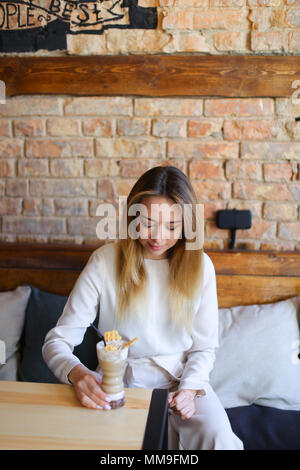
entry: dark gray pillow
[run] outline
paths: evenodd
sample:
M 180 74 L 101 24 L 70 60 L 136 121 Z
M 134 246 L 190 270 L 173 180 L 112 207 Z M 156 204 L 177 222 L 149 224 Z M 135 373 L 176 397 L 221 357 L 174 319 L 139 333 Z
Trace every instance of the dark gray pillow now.
M 49 330 L 55 326 L 59 317 L 60 317 L 68 297 L 45 292 L 31 285 L 31 294 L 27 304 L 25 315 L 25 323 L 23 333 L 21 339 L 21 360 L 18 373 L 18 380 L 30 382 L 55 383 L 60 383 L 46 364 L 42 356 L 41 352 L 45 337 Z M 91 370 L 95 370 L 98 364 L 96 352 L 96 344 L 99 340 L 97 334 L 92 328 L 88 328 L 86 332 L 82 343 L 74 348 L 73 354 L 77 356 L 83 364 Z M 93 324 L 97 325 L 98 321 L 98 314 Z

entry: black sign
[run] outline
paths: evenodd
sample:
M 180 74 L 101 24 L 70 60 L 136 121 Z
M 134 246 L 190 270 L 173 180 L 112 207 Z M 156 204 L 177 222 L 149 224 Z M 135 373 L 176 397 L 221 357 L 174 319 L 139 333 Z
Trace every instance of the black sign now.
M 66 34 L 103 34 L 104 30 L 109 28 L 130 29 L 157 29 L 157 7 L 143 7 L 138 4 L 138 0 L 72 0 L 0 0 L 0 52 L 16 52 L 35 51 L 39 49 L 53 50 L 58 49 L 66 50 Z

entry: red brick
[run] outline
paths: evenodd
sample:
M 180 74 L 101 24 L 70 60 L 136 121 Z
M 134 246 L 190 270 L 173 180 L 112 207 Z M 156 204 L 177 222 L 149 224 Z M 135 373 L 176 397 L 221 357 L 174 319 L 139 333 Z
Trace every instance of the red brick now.
M 0 199 L 0 215 L 14 215 L 19 214 L 21 213 L 22 203 L 22 198 L 4 197 Z
M 50 162 L 50 172 L 52 176 L 59 177 L 77 177 L 83 175 L 83 159 L 71 159 L 67 160 L 63 159 L 56 159 L 51 161 Z
M 206 99 L 204 103 L 204 116 L 261 116 L 272 115 L 274 112 L 274 104 L 272 99 L 268 98 L 230 98 L 226 99 Z
M 62 114 L 61 100 L 60 97 L 52 96 L 54 97 L 46 97 L 42 95 L 30 96 L 21 95 L 19 96 L 7 97 L 6 104 L 0 106 L 0 116 L 10 116 L 33 115 L 58 115 Z
M 292 142 L 242 142 L 241 147 L 241 158 L 250 159 L 256 159 L 291 160 L 295 160 L 300 159 L 300 143 Z
M 100 212 L 103 213 L 103 210 L 102 205 L 104 204 L 108 204 L 112 206 L 113 206 L 113 210 L 115 211 L 116 217 L 119 217 L 119 203 L 118 199 L 111 199 L 107 198 L 103 199 L 97 198 L 89 201 L 89 215 L 94 216 L 101 217 L 105 217 L 106 214 L 107 215 L 105 208 L 104 210 L 105 214 L 104 216 L 99 216 Z
M 293 176 L 295 172 L 297 173 L 298 172 L 297 165 L 296 166 L 290 163 L 267 163 L 263 165 L 264 169 L 264 173 L 265 181 L 279 181 L 286 182 L 291 181 L 293 180 Z
M 251 7 L 275 7 L 279 6 L 282 2 L 282 0 L 247 0 L 247 5 Z
M 117 196 L 128 196 L 132 188 L 136 181 L 136 178 L 132 179 L 118 179 L 114 181 L 115 187 L 117 192 Z
M 258 180 L 262 180 L 262 172 L 261 163 L 253 161 L 249 162 L 246 162 L 238 160 L 236 161 L 226 161 L 226 176 L 229 180 L 236 181 L 243 179 Z
M 195 189 L 196 195 L 199 199 L 205 201 L 222 200 L 226 200 L 230 199 L 230 183 L 225 182 L 209 181 L 200 181 L 194 180 L 196 181 L 192 181 L 193 188 Z
M 216 219 L 217 211 L 221 210 L 226 208 L 226 202 L 224 201 L 212 201 L 214 202 L 206 201 L 204 205 L 204 216 L 205 220 L 211 219 L 215 220 Z
M 297 218 L 297 207 L 295 204 L 279 203 L 265 203 L 264 206 L 264 217 L 265 219 L 274 220 L 293 220 Z
M 237 182 L 233 184 L 233 197 L 235 198 L 246 199 L 278 201 L 295 201 L 290 186 L 285 185 L 277 183 L 257 183 Z
M 15 136 L 22 136 L 26 137 L 27 136 L 32 137 L 37 136 L 41 136 L 45 135 L 45 124 L 43 120 L 41 119 L 27 119 L 23 118 L 25 119 L 14 119 L 13 124 Z
M 294 243 L 290 242 L 279 242 L 273 241 L 275 242 L 271 242 L 265 243 L 267 242 L 261 243 L 260 248 L 261 251 L 278 251 L 276 252 L 283 251 L 293 251 L 294 249 Z
M 199 161 L 192 161 L 189 166 L 189 172 L 190 178 L 203 180 L 208 179 L 224 180 L 224 172 L 222 163 L 217 162 Z
M 74 198 L 60 198 L 54 200 L 54 206 L 56 215 L 61 216 L 84 216 L 88 215 L 88 201 L 86 200 Z
M 288 50 L 291 52 L 299 52 L 300 50 L 300 32 L 298 31 L 292 31 L 288 33 Z
M 216 224 L 216 221 L 206 221 L 205 225 L 206 235 L 208 237 L 220 239 L 224 240 L 228 238 L 230 238 L 231 234 L 230 230 L 224 229 L 219 229 Z
M 277 52 L 288 51 L 288 38 L 286 32 L 278 31 L 252 31 L 251 36 L 251 51 L 265 51 L 269 52 L 273 51 Z
M 129 138 L 125 138 L 119 137 L 121 138 L 96 138 L 96 156 L 103 157 L 119 157 L 128 158 L 136 156 L 136 150 L 135 141 Z
M 173 9 L 164 17 L 162 25 L 163 30 L 169 30 L 167 29 L 176 30 L 183 30 L 181 29 L 189 30 L 193 29 L 193 15 L 192 11 L 184 10 L 179 10 Z
M 48 238 L 47 243 L 52 244 L 57 244 L 76 245 L 80 245 L 84 244 L 87 239 L 82 236 L 59 235 L 57 236 L 50 235 Z M 97 246 L 95 244 L 95 249 L 99 246 L 99 242 Z
M 252 214 L 252 217 L 261 218 L 262 218 L 262 210 L 263 202 L 261 201 L 257 201 L 239 200 L 231 199 L 228 204 L 227 207 L 229 209 L 248 210 L 250 210 Z
M 172 41 L 169 45 L 164 48 L 164 52 L 183 52 L 187 53 L 192 52 L 211 52 L 212 48 L 208 42 L 205 36 L 200 31 L 184 32 L 184 34 L 180 31 L 176 32 L 173 32 L 172 37 Z
M 36 215 L 38 215 L 37 216 L 41 214 L 42 202 L 42 200 L 37 198 L 24 198 L 23 203 L 23 215 L 31 216 Z
M 154 166 L 152 160 L 140 160 L 138 161 L 134 159 L 135 160 L 121 160 L 120 163 L 120 175 L 121 177 L 130 178 L 136 177 L 136 178 L 140 177 L 143 173 Z
M 12 197 L 21 196 L 26 196 L 28 193 L 28 184 L 27 180 L 23 179 L 15 178 L 13 179 L 7 179 L 6 184 L 6 192 L 7 196 L 14 196 Z
M 3 216 L 3 231 L 10 233 L 41 234 L 46 234 L 65 233 L 65 223 L 64 219 L 54 218 L 39 217 L 35 218 L 34 217 L 8 216 Z
M 18 161 L 18 176 L 48 176 L 49 172 L 48 167 L 48 161 L 46 160 L 25 160 L 21 159 L 19 160 Z
M 111 199 L 117 196 L 116 193 L 114 185 L 112 180 L 106 179 L 102 179 L 97 181 L 97 196 L 102 199 L 108 198 Z
M 204 119 L 200 120 L 188 120 L 188 137 L 196 138 L 207 137 L 216 137 L 214 138 L 222 137 L 222 121 L 218 120 L 213 120 Z
M 125 97 L 103 97 L 93 96 L 91 97 L 84 97 L 66 98 L 64 105 L 65 115 L 93 115 L 97 116 L 114 115 L 121 115 L 132 116 L 132 99 Z
M 97 224 L 99 221 L 99 217 L 86 217 L 82 216 L 84 217 L 72 217 L 68 218 L 67 225 L 67 233 L 71 235 L 78 235 L 91 236 L 96 238 L 97 237 L 96 232 L 96 228 Z
M 66 157 L 93 156 L 93 144 L 92 139 L 85 138 L 77 139 L 28 139 L 25 143 L 25 151 L 27 157 Z
M 61 196 L 69 197 L 96 196 L 96 182 L 92 180 L 88 179 L 75 179 L 69 178 L 71 179 L 32 179 L 30 182 L 30 196 L 52 196 L 59 197 Z
M 278 236 L 283 239 L 299 241 L 300 237 L 300 222 L 292 222 L 288 223 L 279 223 L 279 232 Z
M 215 48 L 219 51 L 234 51 L 234 52 L 247 50 L 247 34 L 244 32 L 231 32 L 233 31 L 227 32 L 218 32 L 213 35 L 213 41 Z
M 33 235 L 21 234 L 16 236 L 16 241 L 19 243 L 36 243 L 40 244 L 44 243 L 44 244 L 48 243 L 48 236 L 46 235 Z
M 3 157 L 18 157 L 22 156 L 23 148 L 23 142 L 21 139 L 17 139 L 11 138 L 10 139 L 0 138 L 0 158 Z
M 200 159 L 205 158 L 238 158 L 238 144 L 231 142 L 203 141 L 205 142 L 182 140 L 184 141 L 174 141 L 168 141 L 168 157 L 174 158 L 178 157 L 185 158 L 196 158 Z
M 148 159 L 149 157 L 154 158 L 163 158 L 165 154 L 165 146 L 163 141 L 149 138 L 150 139 L 133 139 L 120 137 L 118 138 L 100 138 L 96 139 L 96 155 L 100 157 L 131 158 L 144 158 Z
M 286 11 L 285 21 L 286 21 L 285 27 L 290 28 L 292 27 L 299 28 L 300 24 L 300 8 L 291 8 Z
M 295 184 L 289 184 L 289 189 L 294 199 L 295 200 L 299 202 L 300 202 L 300 187 L 299 183 Z
M 159 137 L 186 137 L 186 121 L 182 119 L 153 119 L 152 124 L 152 135 Z
M 11 123 L 9 120 L 5 119 L 0 119 L 0 136 L 4 136 L 9 137 L 12 135 L 11 128 Z
M 194 29 L 223 29 L 227 30 L 240 29 L 247 29 L 248 25 L 247 18 L 247 11 L 242 9 L 214 9 L 216 10 L 195 11 L 194 16 Z
M 14 160 L 0 160 L 0 177 L 10 177 L 15 175 L 15 164 Z
M 140 116 L 198 116 L 202 115 L 203 100 L 198 98 L 194 99 L 186 98 L 182 99 L 176 98 L 135 98 L 135 115 Z
M 277 122 L 273 120 L 224 120 L 224 138 L 228 140 L 265 140 L 271 138 L 276 137 L 277 133 Z
M 98 136 L 109 137 L 113 135 L 114 131 L 114 123 L 112 119 L 90 118 L 84 118 L 82 121 L 83 134 L 85 135 L 92 136 Z
M 193 7 L 198 8 L 204 8 L 209 6 L 209 0 L 175 0 L 175 5 L 177 7 L 183 8 L 185 7 L 189 8 Z M 161 0 L 160 1 L 161 6 L 164 6 L 164 2 Z M 173 6 L 174 2 L 174 1 L 169 5 L 167 6 Z M 169 1 L 171 0 L 166 0 Z
M 138 136 L 149 135 L 150 124 L 149 120 L 141 118 L 142 119 L 129 119 L 123 118 L 117 120 L 117 134 L 119 135 L 132 136 Z
M 264 239 L 276 239 L 276 222 L 271 222 L 262 220 L 253 220 L 251 229 L 245 230 L 241 230 L 237 231 L 237 238 L 254 238 L 259 240 Z
M 84 174 L 89 177 L 110 176 L 118 176 L 120 169 L 117 161 L 112 159 L 102 159 L 98 158 L 96 159 L 89 159 L 84 162 Z
M 53 136 L 78 136 L 80 127 L 80 122 L 75 119 L 71 119 L 63 117 L 64 118 L 60 118 L 54 117 L 56 118 L 51 118 L 47 119 L 47 134 Z

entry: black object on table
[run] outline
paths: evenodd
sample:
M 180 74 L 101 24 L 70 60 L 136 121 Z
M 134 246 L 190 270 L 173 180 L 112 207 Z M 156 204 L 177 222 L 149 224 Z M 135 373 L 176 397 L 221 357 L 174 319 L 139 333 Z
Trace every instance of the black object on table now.
M 168 450 L 168 389 L 153 389 L 151 399 L 142 446 L 142 450 Z

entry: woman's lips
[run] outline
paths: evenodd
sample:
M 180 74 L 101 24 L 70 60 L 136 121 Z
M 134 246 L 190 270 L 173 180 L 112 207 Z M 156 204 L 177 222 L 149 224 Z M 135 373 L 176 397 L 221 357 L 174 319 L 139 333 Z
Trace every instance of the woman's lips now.
M 150 244 L 151 249 L 155 250 L 159 250 L 163 248 L 163 246 L 153 245 Z

